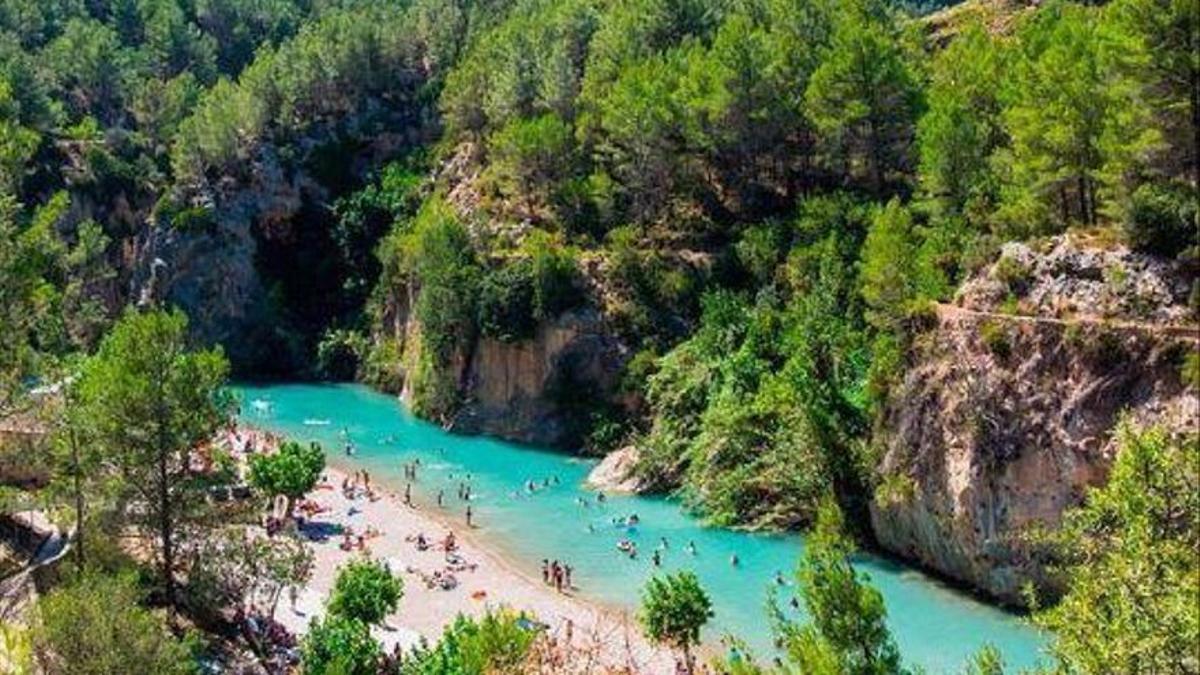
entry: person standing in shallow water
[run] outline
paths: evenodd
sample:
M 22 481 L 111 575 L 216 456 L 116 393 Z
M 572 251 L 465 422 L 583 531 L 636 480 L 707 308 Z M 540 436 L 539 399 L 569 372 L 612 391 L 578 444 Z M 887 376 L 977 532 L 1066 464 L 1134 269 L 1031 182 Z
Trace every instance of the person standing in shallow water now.
M 466 509 L 466 523 L 468 527 L 473 527 L 472 519 L 473 515 L 472 509 L 469 504 Z

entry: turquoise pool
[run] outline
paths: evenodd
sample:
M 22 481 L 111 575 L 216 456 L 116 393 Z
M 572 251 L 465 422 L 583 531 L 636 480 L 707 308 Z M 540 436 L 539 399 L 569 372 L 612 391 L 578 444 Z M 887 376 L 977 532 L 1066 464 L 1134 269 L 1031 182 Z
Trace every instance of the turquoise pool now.
M 793 569 L 803 549 L 803 538 L 796 535 L 766 535 L 706 527 L 669 499 L 612 495 L 602 504 L 582 484 L 594 462 L 486 438 L 456 436 L 414 417 L 393 398 L 359 385 L 290 385 L 240 386 L 243 421 L 299 439 L 322 442 L 334 460 L 368 469 L 374 479 L 403 487 L 401 464 L 419 458 L 422 466 L 413 493 L 420 506 L 434 508 L 437 491 L 444 490 L 446 517 L 462 520 L 465 507 L 456 492 L 469 473 L 477 533 L 536 577 L 541 558 L 561 558 L 575 567 L 574 582 L 589 596 L 606 603 L 631 608 L 637 605 L 639 589 L 652 573 L 651 552 L 665 537 L 668 547 L 662 557 L 663 569 L 693 569 L 714 600 L 715 617 L 704 633 L 707 641 L 729 632 L 743 639 L 762 656 L 771 653 L 771 630 L 765 609 L 768 591 L 780 571 L 791 583 Z M 889 612 L 889 621 L 907 663 L 921 666 L 931 673 L 956 672 L 970 654 L 989 641 L 1001 650 L 1010 669 L 1035 665 L 1046 637 L 1017 617 L 995 608 L 912 569 L 876 557 L 864 556 L 856 563 L 883 593 Z M 635 561 L 619 553 L 614 546 L 624 537 L 636 541 L 641 553 Z M 640 523 L 634 528 L 614 525 L 613 519 L 637 513 Z M 342 452 L 346 435 L 357 449 L 350 459 Z M 531 494 L 525 487 L 532 480 L 541 488 Z M 688 541 L 695 543 L 695 556 L 686 551 Z M 735 552 L 740 564 L 735 568 L 729 562 Z

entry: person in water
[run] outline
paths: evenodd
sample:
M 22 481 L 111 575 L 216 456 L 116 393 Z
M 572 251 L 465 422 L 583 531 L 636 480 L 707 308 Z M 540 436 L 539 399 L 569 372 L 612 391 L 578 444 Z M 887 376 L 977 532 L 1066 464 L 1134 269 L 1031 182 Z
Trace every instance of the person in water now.
M 687 547 L 687 552 L 691 555 L 696 555 L 696 547 L 693 541 L 689 540 Z
M 652 562 L 654 567 L 661 567 L 661 556 L 660 551 L 656 549 L 652 555 Z
M 740 562 L 738 557 L 736 553 L 733 553 L 730 558 L 731 566 L 738 567 Z

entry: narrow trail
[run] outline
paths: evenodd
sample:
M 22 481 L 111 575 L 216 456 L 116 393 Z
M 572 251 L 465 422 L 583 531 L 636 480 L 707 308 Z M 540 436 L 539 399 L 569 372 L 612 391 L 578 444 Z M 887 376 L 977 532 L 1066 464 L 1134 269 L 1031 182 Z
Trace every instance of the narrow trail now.
M 1088 316 L 1066 319 L 1052 317 L 1020 315 L 969 309 L 944 303 L 935 303 L 937 314 L 942 320 L 968 317 L 992 319 L 1015 323 L 1044 324 L 1060 326 L 1085 325 L 1093 325 L 1113 330 L 1145 333 L 1158 337 L 1168 337 L 1186 340 L 1200 344 L 1200 325 L 1169 325 L 1130 321 L 1117 321 Z

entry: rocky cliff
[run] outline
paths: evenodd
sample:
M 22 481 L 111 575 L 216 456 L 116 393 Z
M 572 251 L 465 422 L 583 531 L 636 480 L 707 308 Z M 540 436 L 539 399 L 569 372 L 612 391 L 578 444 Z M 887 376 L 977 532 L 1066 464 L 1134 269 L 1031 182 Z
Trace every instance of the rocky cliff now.
M 482 336 L 453 359 L 451 375 L 458 384 L 460 405 L 446 427 L 462 433 L 491 435 L 518 442 L 550 446 L 578 445 L 588 415 L 607 403 L 619 404 L 616 394 L 623 367 L 632 354 L 598 310 L 584 306 L 539 323 L 530 339 L 509 342 Z M 401 398 L 411 402 L 413 394 L 411 377 L 420 351 L 420 324 L 411 311 L 419 291 L 409 286 L 393 291 L 382 321 L 383 331 L 374 338 L 391 342 L 390 352 L 398 356 L 388 367 L 388 372 L 376 374 L 377 384 L 398 392 Z
M 1196 390 L 1180 381 L 1184 355 L 1197 348 L 1197 326 L 1187 302 L 1192 276 L 1175 264 L 1121 250 L 1098 250 L 1056 239 L 1039 252 L 1018 243 L 1006 246 L 998 262 L 963 286 L 954 304 L 939 307 L 934 327 L 916 341 L 907 373 L 892 398 L 876 437 L 884 451 L 871 519 L 881 547 L 1010 603 L 1021 603 L 1021 587 L 1029 580 L 1053 591 L 1055 585 L 1028 534 L 1039 525 L 1055 526 L 1066 508 L 1079 504 L 1089 486 L 1104 482 L 1114 453 L 1113 428 L 1124 414 L 1144 424 L 1161 424 L 1179 433 L 1194 433 L 1200 423 Z

